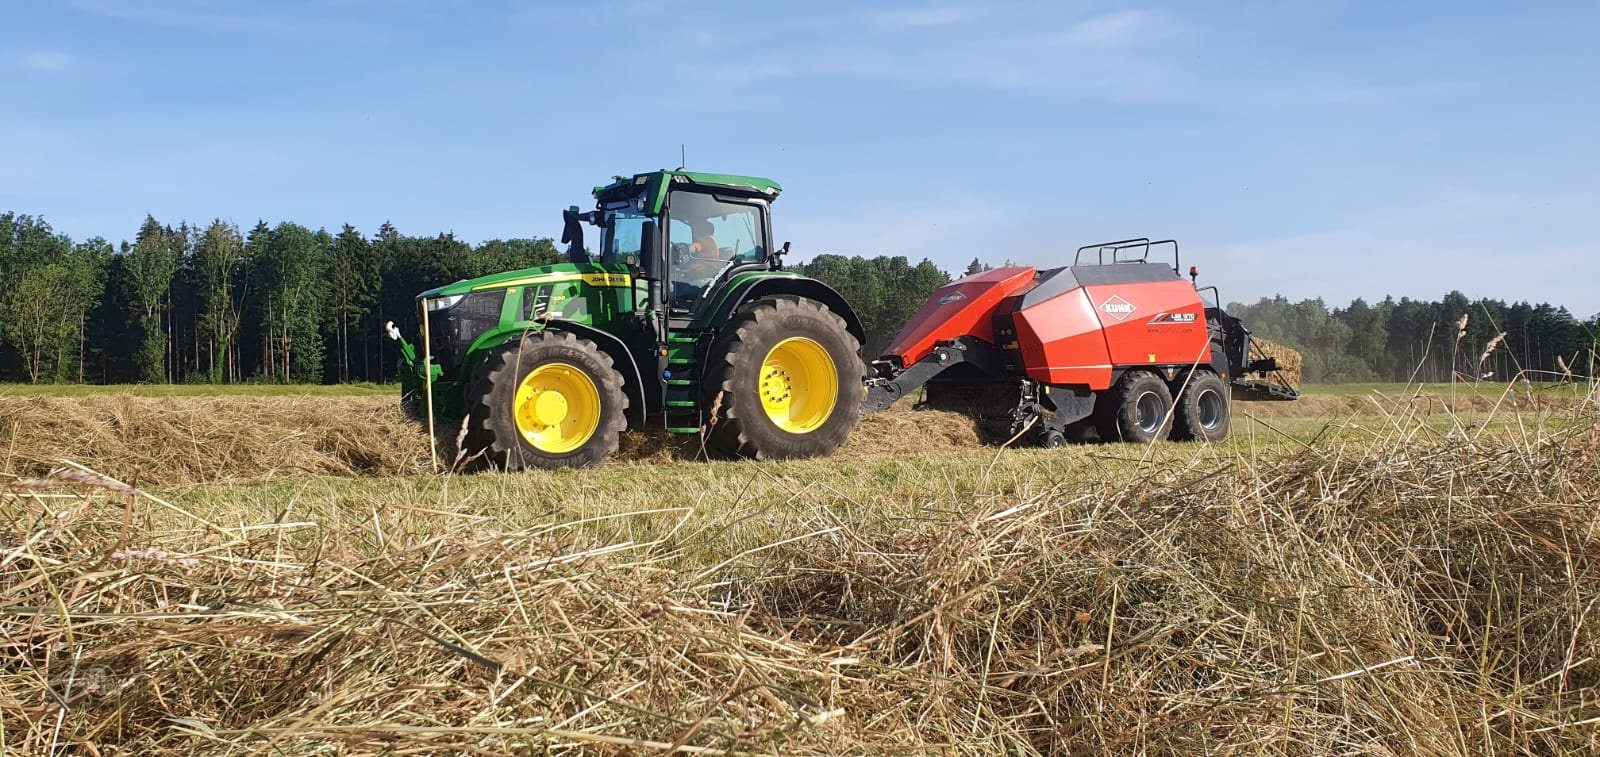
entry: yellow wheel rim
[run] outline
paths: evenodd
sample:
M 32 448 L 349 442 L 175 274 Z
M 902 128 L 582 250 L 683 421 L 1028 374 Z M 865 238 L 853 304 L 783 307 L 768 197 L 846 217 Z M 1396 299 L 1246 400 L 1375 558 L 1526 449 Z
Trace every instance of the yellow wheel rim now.
M 514 401 L 514 412 L 517 428 L 524 438 L 539 451 L 552 454 L 567 453 L 582 447 L 594 434 L 598 426 L 601 409 L 599 392 L 593 380 L 579 368 L 565 363 L 547 363 L 536 368 L 525 377 L 518 387 Z
M 816 430 L 830 417 L 838 399 L 838 379 L 834 362 L 824 347 L 810 338 L 794 337 L 781 341 L 770 350 L 761 364 L 758 391 L 764 411 L 772 422 L 787 433 L 802 434 Z

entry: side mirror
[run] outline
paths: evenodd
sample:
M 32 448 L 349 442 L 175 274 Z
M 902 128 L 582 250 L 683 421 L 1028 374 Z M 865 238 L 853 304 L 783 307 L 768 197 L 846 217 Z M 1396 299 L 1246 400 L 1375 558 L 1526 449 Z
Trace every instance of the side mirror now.
M 583 234 L 580 215 L 577 206 L 573 206 L 563 212 L 563 230 L 561 242 L 568 245 L 567 254 L 570 261 L 574 263 L 590 263 L 590 258 L 584 247 Z

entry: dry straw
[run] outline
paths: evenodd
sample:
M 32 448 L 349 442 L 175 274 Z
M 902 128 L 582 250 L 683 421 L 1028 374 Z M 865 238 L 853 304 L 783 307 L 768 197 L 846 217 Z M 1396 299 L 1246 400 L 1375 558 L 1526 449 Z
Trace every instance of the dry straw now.
M 0 508 L 0 737 L 16 753 L 615 753 L 922 754 L 1178 753 L 1419 754 L 1592 752 L 1600 747 L 1600 481 L 1593 413 L 1501 421 L 1501 431 L 1436 431 L 1399 407 L 1367 442 L 1329 441 L 1275 454 L 1245 446 L 1171 446 L 1156 466 L 1118 461 L 1118 447 L 1013 454 L 1006 475 L 984 473 L 988 454 L 969 455 L 962 469 L 930 470 L 909 503 L 880 499 L 871 479 L 789 477 L 783 465 L 739 468 L 791 494 L 786 505 L 718 516 L 766 522 L 772 538 L 736 548 L 706 527 L 702 500 L 617 513 L 566 513 L 510 528 L 501 502 L 427 494 L 405 502 L 336 498 L 271 517 L 245 506 L 212 525 L 158 506 L 120 481 L 83 472 L 9 484 Z M 535 478 L 580 491 L 600 479 Z M 720 466 L 679 466 L 691 482 Z M 642 465 L 591 474 L 644 476 Z M 1068 475 L 1070 459 L 1099 473 Z
M 389 397 L 270 397 L 156 398 L 121 396 L 94 396 L 75 398 L 0 397 L 0 475 L 42 476 L 67 458 L 122 480 L 160 485 L 302 477 L 306 475 L 379 476 L 427 472 L 428 446 L 420 425 L 405 418 Z M 903 453 L 962 451 L 1006 441 L 961 412 L 926 408 L 913 410 L 910 398 L 888 412 L 865 416 L 840 456 L 845 458 Z M 1257 418 L 1336 418 L 1373 412 L 1373 400 L 1364 396 L 1310 396 L 1294 402 L 1256 402 L 1238 407 Z M 705 458 L 697 439 L 650 432 L 625 433 L 616 460 L 646 462 Z M 1505 394 L 1489 391 L 1460 394 L 1454 401 L 1457 412 L 1489 412 L 1509 407 L 1546 409 L 1576 405 L 1574 398 L 1517 389 Z M 1420 389 L 1392 402 L 1419 416 L 1450 413 L 1450 398 Z M 456 454 L 454 439 L 442 439 L 440 446 L 457 467 L 471 467 L 480 461 Z
M 380 397 L 150 397 L 107 395 L 83 397 L 0 396 L 0 472 L 34 475 L 47 471 L 61 458 L 71 458 L 121 478 L 146 483 L 173 483 L 233 479 L 254 479 L 312 474 L 385 475 L 427 471 L 428 447 L 425 436 L 398 411 L 398 400 Z
M 1303 359 L 1301 354 L 1288 346 L 1257 337 L 1251 337 L 1250 342 L 1251 359 L 1274 358 L 1278 366 L 1278 372 L 1271 376 L 1292 388 L 1298 388 L 1303 379 Z

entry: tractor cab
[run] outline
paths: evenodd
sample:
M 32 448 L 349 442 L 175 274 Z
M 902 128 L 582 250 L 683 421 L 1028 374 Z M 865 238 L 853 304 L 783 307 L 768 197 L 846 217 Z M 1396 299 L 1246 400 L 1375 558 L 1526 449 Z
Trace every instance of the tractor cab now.
M 659 171 L 618 178 L 611 184 L 595 188 L 596 210 L 581 214 L 572 209 L 565 214 L 566 229 L 563 235 L 571 261 L 582 263 L 598 257 L 600 262 L 624 264 L 648 285 L 641 287 L 641 311 L 663 312 L 675 326 L 687 325 L 708 304 L 719 287 L 744 272 L 776 270 L 782 266 L 772 244 L 770 205 L 782 188 L 769 179 L 679 171 Z M 584 245 L 581 221 L 598 227 L 600 241 L 593 252 Z

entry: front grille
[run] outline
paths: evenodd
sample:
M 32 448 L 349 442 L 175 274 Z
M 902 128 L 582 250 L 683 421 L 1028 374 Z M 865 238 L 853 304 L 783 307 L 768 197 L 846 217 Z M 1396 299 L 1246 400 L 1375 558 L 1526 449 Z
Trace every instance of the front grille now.
M 452 308 L 442 311 L 429 312 L 430 349 L 436 362 L 445 368 L 447 377 L 458 366 L 475 339 L 499 324 L 505 290 L 496 290 L 469 294 Z

